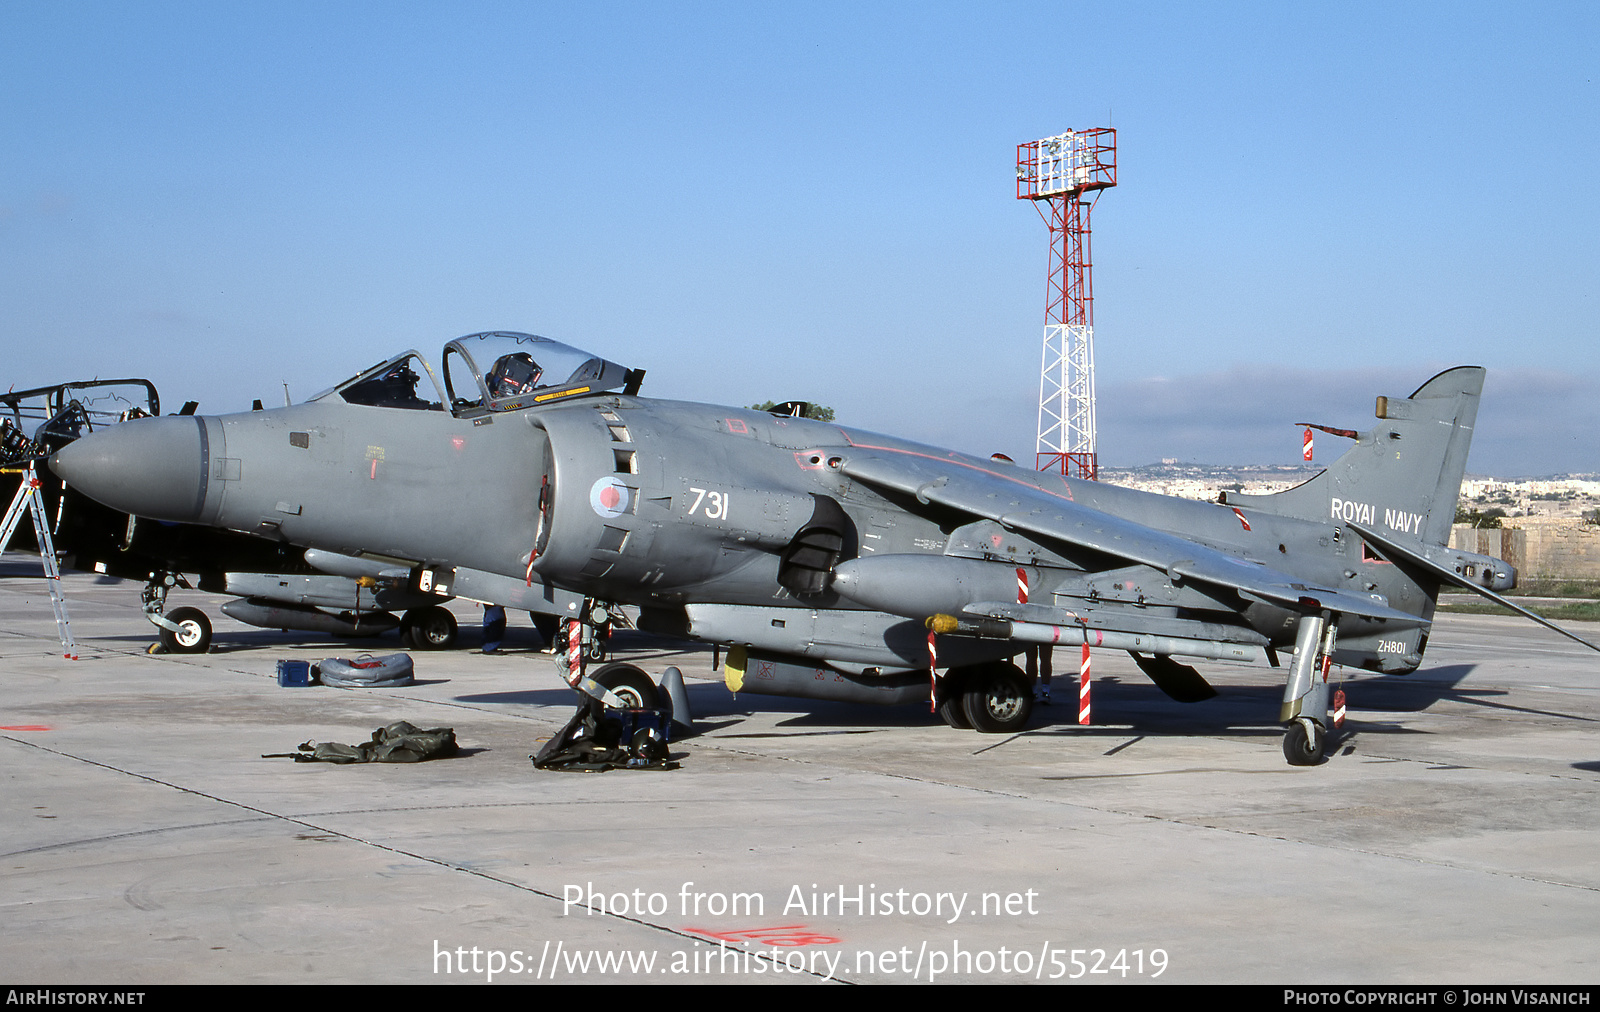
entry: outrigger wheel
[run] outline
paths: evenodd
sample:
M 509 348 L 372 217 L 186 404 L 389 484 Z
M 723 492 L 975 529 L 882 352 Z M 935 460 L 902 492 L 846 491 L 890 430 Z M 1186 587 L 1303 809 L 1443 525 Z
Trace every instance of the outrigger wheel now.
M 1299 718 L 1291 722 L 1287 730 L 1282 743 L 1284 755 L 1289 764 L 1297 766 L 1311 766 L 1319 764 L 1323 760 L 1326 744 L 1327 734 L 1322 725 L 1309 718 Z
M 1330 717 L 1328 675 L 1337 627 L 1329 613 L 1304 615 L 1300 620 L 1296 633 L 1296 645 L 1286 681 L 1283 702 L 1279 717 L 1287 726 L 1282 745 L 1286 761 L 1292 766 L 1312 766 L 1323 762 L 1328 736 L 1328 721 Z

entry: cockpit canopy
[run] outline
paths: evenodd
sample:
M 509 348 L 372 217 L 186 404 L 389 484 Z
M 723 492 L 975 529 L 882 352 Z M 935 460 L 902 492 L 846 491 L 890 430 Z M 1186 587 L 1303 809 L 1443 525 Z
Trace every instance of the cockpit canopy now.
M 643 374 L 562 343 L 539 336 L 514 332 L 488 332 L 465 336 L 447 344 L 444 351 L 444 383 L 417 351 L 408 351 L 367 370 L 312 400 L 336 396 L 348 403 L 425 410 L 449 410 L 459 416 L 520 409 L 572 397 L 626 387 L 629 393 L 635 392 Z M 422 384 L 424 374 L 431 382 Z
M 492 411 L 512 410 L 573 396 L 623 387 L 628 381 L 628 370 L 617 364 L 556 341 L 539 336 L 513 332 L 490 332 L 465 336 L 447 344 L 444 354 L 445 382 L 455 411 L 483 408 Z

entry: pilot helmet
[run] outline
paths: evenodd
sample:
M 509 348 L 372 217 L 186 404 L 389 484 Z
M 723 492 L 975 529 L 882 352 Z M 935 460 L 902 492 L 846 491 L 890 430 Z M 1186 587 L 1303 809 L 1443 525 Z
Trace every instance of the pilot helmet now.
M 498 398 L 512 397 L 533 389 L 542 376 L 542 370 L 527 352 L 517 352 L 503 356 L 496 361 L 487 378 L 491 396 Z

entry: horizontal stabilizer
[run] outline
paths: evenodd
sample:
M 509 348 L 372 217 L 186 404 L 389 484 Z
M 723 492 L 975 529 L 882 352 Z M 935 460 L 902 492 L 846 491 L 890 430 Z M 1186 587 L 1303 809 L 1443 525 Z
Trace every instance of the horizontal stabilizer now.
M 1524 616 L 1589 648 L 1600 652 L 1600 647 L 1499 594 L 1432 560 L 1418 550 L 1410 548 L 1367 527 L 1353 523 L 1349 525 L 1392 561 L 1400 560 L 1427 571 L 1446 583 L 1468 589 L 1499 605 Z

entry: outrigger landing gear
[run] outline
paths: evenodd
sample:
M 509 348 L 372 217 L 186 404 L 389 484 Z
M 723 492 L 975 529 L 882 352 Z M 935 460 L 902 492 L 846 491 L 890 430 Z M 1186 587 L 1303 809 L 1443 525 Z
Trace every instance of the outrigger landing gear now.
M 1316 615 L 1307 615 L 1300 620 L 1295 650 L 1290 668 L 1279 720 L 1288 726 L 1283 742 L 1284 755 L 1289 764 L 1299 766 L 1317 765 L 1323 761 L 1329 732 L 1333 724 L 1330 718 L 1328 677 L 1333 654 L 1336 625 L 1327 612 Z

